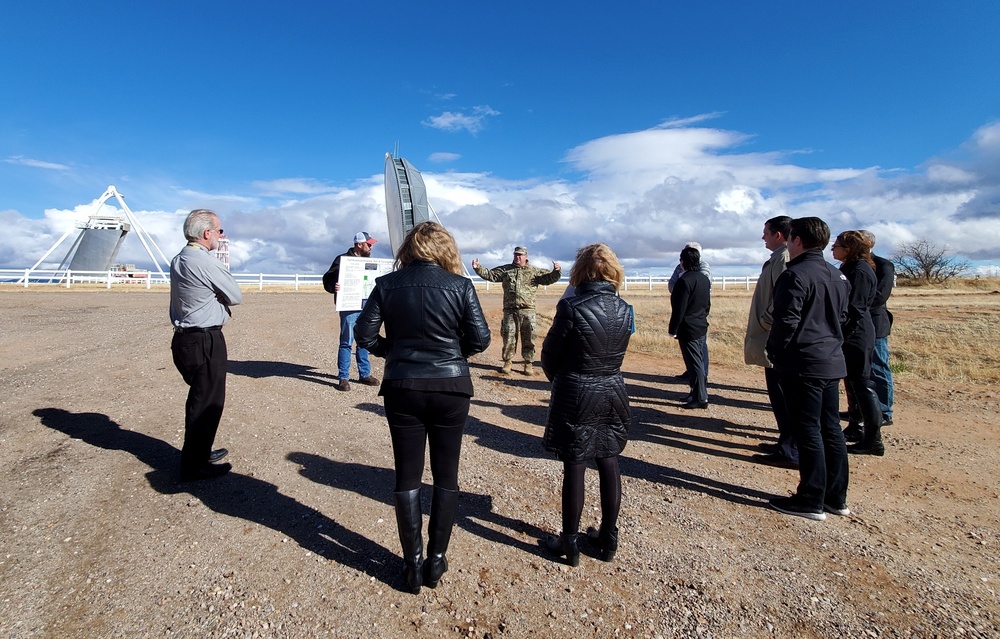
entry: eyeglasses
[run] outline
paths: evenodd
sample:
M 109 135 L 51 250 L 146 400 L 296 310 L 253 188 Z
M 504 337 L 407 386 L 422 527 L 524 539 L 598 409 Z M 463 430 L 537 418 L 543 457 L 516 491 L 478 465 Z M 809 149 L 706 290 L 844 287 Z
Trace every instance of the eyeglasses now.
M 224 230 L 220 228 L 221 229 L 212 229 L 220 235 L 222 235 L 224 234 Z

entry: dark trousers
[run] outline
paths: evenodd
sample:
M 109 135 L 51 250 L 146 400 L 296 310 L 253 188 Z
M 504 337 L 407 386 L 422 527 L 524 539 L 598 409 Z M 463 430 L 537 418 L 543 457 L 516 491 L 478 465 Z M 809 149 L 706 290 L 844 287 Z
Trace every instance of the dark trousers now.
M 181 473 L 192 473 L 198 471 L 208 461 L 224 408 L 226 389 L 227 361 L 227 347 L 222 331 L 217 329 L 203 332 L 175 333 L 171 343 L 173 362 L 185 381 L 190 386 L 185 407 L 185 429 L 184 442 L 181 454 Z
M 707 402 L 707 338 L 703 336 L 692 340 L 678 339 L 687 372 L 693 401 L 702 402 Z
M 767 392 L 779 433 L 778 444 L 782 454 L 791 461 L 798 462 L 798 449 L 792 425 L 789 417 L 784 394 L 780 380 L 780 376 L 774 368 L 765 368 L 765 379 Z
M 386 416 L 390 430 L 396 473 L 395 492 L 407 491 L 420 488 L 424 465 L 425 444 L 429 441 L 431 471 L 434 485 L 449 490 L 458 490 L 458 470 L 463 431 L 469 414 L 470 398 L 454 394 L 403 389 L 387 388 L 383 391 Z
M 825 503 L 838 508 L 845 506 L 849 479 L 848 456 L 844 436 L 839 424 L 839 380 L 807 378 L 784 374 L 780 380 L 793 430 L 798 445 L 800 482 L 795 497 L 802 505 L 821 511 Z

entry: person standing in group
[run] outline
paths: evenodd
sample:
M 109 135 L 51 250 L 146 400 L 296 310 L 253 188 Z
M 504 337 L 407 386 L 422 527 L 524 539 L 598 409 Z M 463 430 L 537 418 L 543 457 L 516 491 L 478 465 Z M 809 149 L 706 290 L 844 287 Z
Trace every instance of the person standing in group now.
M 619 540 L 617 524 L 621 501 L 621 481 L 618 457 L 626 445 L 631 416 L 628 395 L 620 369 L 634 324 L 633 309 L 616 294 L 624 280 L 624 270 L 613 251 L 605 244 L 593 244 L 579 250 L 570 275 L 570 285 L 575 287 L 575 295 L 558 301 L 553 323 L 543 342 L 541 360 L 544 373 L 552 383 L 550 406 L 543 441 L 546 449 L 555 453 L 564 465 L 562 492 L 562 535 L 547 537 L 543 542 L 545 547 L 574 567 L 579 563 L 578 531 L 583 508 L 585 470 L 589 461 L 595 460 L 600 480 L 601 522 L 599 529 L 590 529 L 587 533 L 603 561 L 612 561 Z
M 703 259 L 701 243 L 691 241 L 685 244 L 684 248 L 691 248 L 697 251 L 699 255 L 700 265 L 700 270 L 711 282 L 712 276 L 711 267 L 708 262 Z M 672 293 L 676 284 L 684 272 L 684 268 L 679 260 L 668 282 L 668 292 Z M 709 357 L 707 339 L 704 344 L 703 355 L 703 359 L 705 366 L 706 384 L 708 375 Z M 689 373 L 687 369 L 675 377 L 678 379 L 687 380 Z
M 350 391 L 349 382 L 352 346 L 354 342 L 354 327 L 361 311 L 357 310 L 340 311 L 340 337 L 338 353 L 338 382 L 335 388 L 339 391 Z M 333 294 L 335 303 L 340 289 L 339 278 L 341 257 L 358 257 L 365 258 L 371 255 L 371 247 L 378 241 L 368 233 L 361 230 L 354 237 L 354 245 L 344 253 L 336 257 L 328 270 L 323 276 L 323 284 L 326 291 Z M 378 386 L 379 380 L 371 375 L 371 368 L 367 350 L 358 345 L 355 355 L 359 378 L 359 383 L 370 386 Z
M 710 312 L 711 300 L 710 291 L 712 282 L 700 271 L 700 252 L 692 247 L 686 247 L 681 252 L 681 262 L 684 272 L 671 291 L 671 313 L 668 329 L 669 334 L 678 339 L 686 369 L 690 392 L 681 405 L 685 409 L 708 409 L 707 380 L 707 348 L 708 316 Z
M 766 356 L 765 347 L 772 323 L 772 305 L 774 286 L 779 276 L 784 272 L 788 258 L 787 242 L 791 219 L 787 216 L 777 216 L 765 221 L 762 237 L 766 247 L 772 253 L 764 264 L 754 290 L 749 313 L 744 346 L 744 358 L 746 364 L 763 367 L 767 392 L 778 430 L 778 443 L 760 443 L 765 453 L 752 455 L 754 462 L 785 468 L 798 468 L 798 451 L 792 431 L 778 374 Z
M 478 259 L 472 260 L 472 266 L 477 275 L 484 280 L 502 283 L 504 312 L 501 327 L 503 365 L 500 371 L 504 374 L 510 374 L 519 334 L 521 342 L 521 352 L 524 364 L 524 373 L 529 376 L 534 374 L 533 364 L 535 355 L 535 335 L 537 331 L 536 314 L 536 292 L 538 287 L 557 283 L 561 276 L 561 268 L 558 262 L 553 262 L 551 271 L 528 265 L 527 249 L 521 245 L 514 249 L 513 262 L 490 269 L 481 266 Z
M 242 303 L 241 289 L 224 265 L 208 252 L 216 250 L 224 233 L 218 216 L 212 210 L 198 209 L 190 212 L 184 223 L 183 231 L 188 243 L 173 259 L 170 266 L 170 296 L 169 315 L 173 330 L 171 345 L 173 362 L 189 388 L 185 409 L 185 431 L 181 457 L 180 477 L 183 482 L 218 477 L 232 470 L 229 463 L 217 464 L 229 452 L 225 449 L 212 450 L 225 403 L 228 354 L 222 328 L 231 318 L 230 307 Z
M 832 247 L 832 256 L 841 263 L 840 269 L 851 285 L 847 317 L 843 327 L 844 342 L 843 349 L 847 370 L 845 384 L 860 416 L 860 443 L 848 446 L 847 452 L 880 456 L 884 455 L 884 446 L 881 440 L 881 429 L 882 415 L 872 379 L 872 356 L 875 345 L 875 328 L 870 313 L 870 309 L 876 297 L 877 282 L 868 242 L 860 231 L 843 231 L 836 239 Z
M 830 239 L 830 229 L 824 221 L 814 216 L 791 220 L 787 246 L 790 260 L 774 286 L 772 325 L 766 345 L 766 354 L 778 372 L 799 453 L 799 484 L 793 496 L 770 499 L 769 505 L 780 513 L 823 521 L 827 512 L 839 515 L 849 515 L 846 502 L 849 479 L 848 457 L 843 433 L 839 424 L 839 380 L 846 376 L 847 369 L 842 348 L 843 341 L 842 324 L 846 319 L 850 285 L 843 274 L 824 259 L 823 252 Z
M 404 561 L 403 578 L 409 591 L 417 594 L 423 584 L 434 589 L 449 566 L 445 555 L 449 545 L 459 493 L 458 472 L 463 431 L 468 417 L 473 389 L 468 358 L 487 349 L 492 338 L 473 283 L 462 275 L 461 257 L 452 235 L 437 222 L 424 222 L 412 227 L 396 254 L 396 271 L 378 278 L 375 287 L 354 328 L 358 344 L 376 356 L 385 358 L 384 380 L 380 389 L 391 437 L 395 469 L 394 504 Z M 426 562 L 424 562 L 420 494 L 426 444 L 428 440 L 433 484 Z M 385 336 L 378 334 L 384 324 Z
M 875 344 L 872 361 L 872 377 L 882 413 L 882 426 L 892 425 L 893 421 L 894 385 L 893 375 L 889 362 L 888 338 L 891 333 L 893 317 L 887 308 L 887 303 L 895 283 L 895 267 L 891 260 L 881 257 L 872 252 L 871 257 L 875 265 L 876 285 L 876 295 L 870 310 L 875 329 Z M 876 241 L 875 235 L 871 231 L 863 230 L 861 232 L 873 251 Z

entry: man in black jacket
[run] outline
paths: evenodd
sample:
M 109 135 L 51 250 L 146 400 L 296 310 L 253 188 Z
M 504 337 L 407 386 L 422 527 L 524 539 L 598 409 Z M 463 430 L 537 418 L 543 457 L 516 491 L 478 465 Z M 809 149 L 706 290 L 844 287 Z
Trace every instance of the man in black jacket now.
M 846 444 L 839 422 L 839 380 L 846 376 L 847 371 L 842 349 L 843 338 L 841 326 L 846 319 L 850 285 L 840 271 L 824 260 L 823 251 L 829 242 L 830 232 L 828 225 L 818 217 L 792 219 L 787 246 L 790 258 L 786 270 L 775 283 L 773 321 L 766 347 L 767 355 L 778 371 L 798 446 L 800 482 L 794 496 L 771 499 L 769 504 L 779 512 L 815 520 L 826 520 L 825 512 L 842 515 L 849 514 L 846 503 L 849 474 Z
M 887 310 L 886 303 L 891 294 L 895 281 L 895 269 L 892 261 L 872 253 L 871 257 L 875 263 L 876 285 L 876 296 L 870 310 L 875 329 L 876 338 L 872 361 L 872 375 L 882 412 L 882 425 L 889 425 L 893 423 L 894 382 L 889 360 L 888 338 L 891 332 L 893 315 Z M 869 230 L 861 231 L 873 249 L 877 238 Z
M 341 328 L 338 355 L 338 384 L 334 387 L 340 391 L 350 391 L 349 377 L 352 346 L 354 342 L 354 328 L 361 311 L 352 310 L 339 312 Z M 354 245 L 344 253 L 337 256 L 323 277 L 323 284 L 326 291 L 334 295 L 334 302 L 340 289 L 339 278 L 341 257 L 370 257 L 371 247 L 377 240 L 368 233 L 361 230 L 354 237 Z M 371 375 L 371 368 L 367 350 L 359 346 L 356 350 L 356 359 L 360 383 L 371 386 L 379 386 L 379 380 Z

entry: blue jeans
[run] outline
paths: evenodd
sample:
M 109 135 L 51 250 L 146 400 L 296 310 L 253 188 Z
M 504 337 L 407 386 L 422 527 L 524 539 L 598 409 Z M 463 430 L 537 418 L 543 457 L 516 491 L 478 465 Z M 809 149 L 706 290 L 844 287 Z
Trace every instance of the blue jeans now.
M 341 325 L 338 358 L 339 379 L 344 380 L 349 379 L 352 346 L 354 342 L 354 328 L 361 311 L 342 311 L 340 315 Z M 369 353 L 366 349 L 357 346 L 356 357 L 359 378 L 370 377 L 371 369 L 368 357 Z
M 888 419 L 892 418 L 894 398 L 894 386 L 893 375 L 889 363 L 888 337 L 876 338 L 872 361 L 872 379 L 875 385 L 875 391 L 878 397 L 883 416 Z
M 800 481 L 794 499 L 804 506 L 822 511 L 825 503 L 838 508 L 845 506 L 849 479 L 848 453 L 839 418 L 839 379 L 827 379 L 805 378 L 794 375 L 783 375 L 780 380 L 793 429 L 798 444 Z

